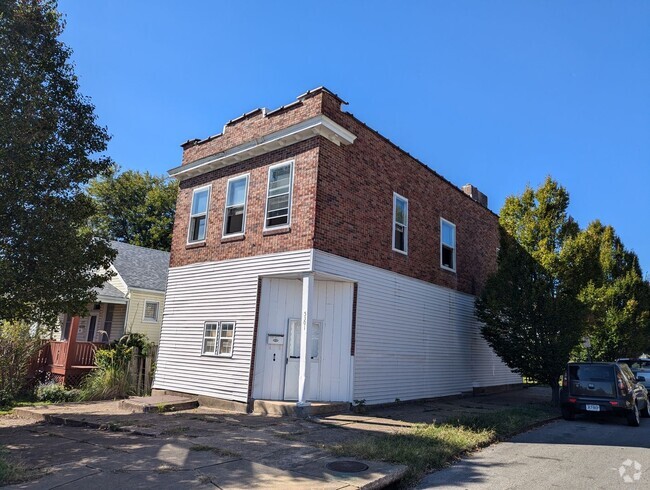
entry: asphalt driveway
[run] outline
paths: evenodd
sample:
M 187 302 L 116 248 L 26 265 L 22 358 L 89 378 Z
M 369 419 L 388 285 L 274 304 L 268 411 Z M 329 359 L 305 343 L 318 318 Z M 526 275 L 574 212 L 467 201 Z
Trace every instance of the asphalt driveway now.
M 650 419 L 643 419 L 640 428 L 628 427 L 624 418 L 587 418 L 580 417 L 574 422 L 559 420 L 532 431 L 517 436 L 509 441 L 491 446 L 466 458 L 449 468 L 434 473 L 422 480 L 418 488 L 529 489 L 569 488 L 573 489 L 616 488 L 650 488 Z

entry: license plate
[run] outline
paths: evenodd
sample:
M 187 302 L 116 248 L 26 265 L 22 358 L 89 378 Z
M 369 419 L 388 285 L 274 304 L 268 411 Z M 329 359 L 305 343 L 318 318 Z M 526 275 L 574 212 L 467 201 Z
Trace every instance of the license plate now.
M 586 410 L 588 411 L 599 412 L 600 410 L 600 405 L 587 404 L 586 406 Z

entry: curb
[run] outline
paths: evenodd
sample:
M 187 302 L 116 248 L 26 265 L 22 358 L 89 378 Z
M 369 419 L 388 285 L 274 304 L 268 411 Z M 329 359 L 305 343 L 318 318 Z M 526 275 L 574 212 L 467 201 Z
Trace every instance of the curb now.
M 72 427 L 82 427 L 101 430 L 130 433 L 136 435 L 151 437 L 157 437 L 158 433 L 139 428 L 135 428 L 131 426 L 118 426 L 117 424 L 105 423 L 100 423 L 76 419 L 57 415 L 41 414 L 22 407 L 13 409 L 14 414 L 21 418 L 28 419 L 55 425 L 60 425 Z

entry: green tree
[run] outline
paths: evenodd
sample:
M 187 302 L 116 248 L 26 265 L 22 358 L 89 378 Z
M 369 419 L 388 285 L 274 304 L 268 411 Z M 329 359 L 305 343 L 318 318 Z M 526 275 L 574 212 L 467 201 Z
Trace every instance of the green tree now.
M 585 310 L 577 297 L 581 288 L 584 274 L 568 261 L 565 246 L 579 232 L 578 226 L 567 213 L 569 198 L 568 192 L 549 177 L 537 190 L 527 187 L 522 195 L 508 197 L 500 213 L 501 236 L 497 271 L 491 276 L 476 303 L 476 314 L 483 323 L 482 334 L 488 343 L 510 368 L 524 376 L 549 384 L 552 389 L 552 399 L 555 404 L 559 399 L 559 380 L 572 351 L 583 335 Z
M 566 247 L 573 263 L 590 264 L 580 269 L 586 272 L 586 286 L 580 291 L 579 298 L 588 309 L 586 333 L 590 336 L 592 360 L 611 361 L 619 357 L 635 357 L 650 348 L 650 285 L 643 278 L 637 255 L 626 249 L 612 226 L 606 226 L 595 220 Z M 586 353 L 579 349 L 578 355 L 584 358 Z
M 58 39 L 64 26 L 54 0 L 1 0 L 0 5 L 0 209 L 0 319 L 11 321 L 23 320 L 53 322 L 58 312 L 81 313 L 95 297 L 93 287 L 99 286 L 109 277 L 108 273 L 98 274 L 98 270 L 108 267 L 114 253 L 106 241 L 96 238 L 85 225 L 95 212 L 93 202 L 84 192 L 84 186 L 93 178 L 109 169 L 112 163 L 109 158 L 97 155 L 105 150 L 109 139 L 106 129 L 97 125 L 93 105 L 81 95 L 70 59 L 71 50 Z
M 161 176 L 155 176 L 148 172 L 126 171 L 121 174 L 116 166 L 110 174 L 94 180 L 89 184 L 88 193 L 97 203 L 98 211 L 92 220 L 94 229 L 105 237 L 136 245 L 168 251 L 171 246 L 171 241 L 178 186 L 177 181 Z

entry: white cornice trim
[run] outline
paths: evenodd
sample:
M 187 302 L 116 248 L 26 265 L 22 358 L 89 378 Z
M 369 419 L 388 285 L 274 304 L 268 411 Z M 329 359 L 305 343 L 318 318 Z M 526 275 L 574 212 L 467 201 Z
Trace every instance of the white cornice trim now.
M 324 137 L 338 145 L 348 145 L 353 143 L 356 138 L 354 134 L 324 115 L 320 115 L 224 151 L 189 164 L 180 166 L 169 170 L 169 175 L 178 179 L 183 180 L 257 156 L 300 142 L 319 135 Z

